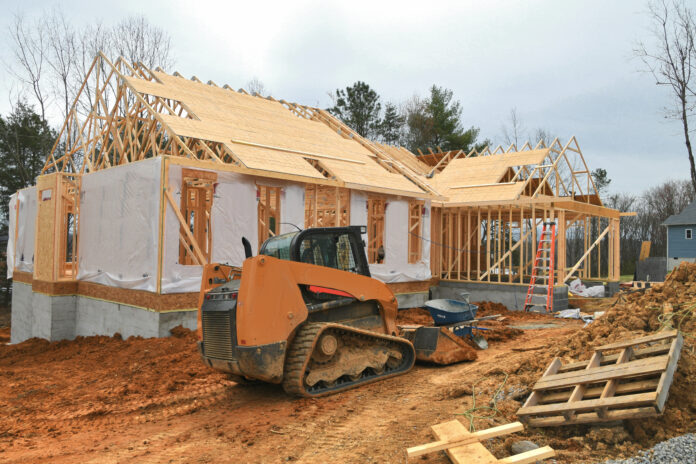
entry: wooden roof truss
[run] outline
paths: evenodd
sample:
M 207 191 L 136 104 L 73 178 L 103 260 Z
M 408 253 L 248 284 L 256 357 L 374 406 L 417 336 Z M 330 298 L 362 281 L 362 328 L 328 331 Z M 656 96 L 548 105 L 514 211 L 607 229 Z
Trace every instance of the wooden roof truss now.
M 176 72 L 170 76 L 158 68 L 154 71 L 141 63 L 130 64 L 121 57 L 113 63 L 100 52 L 93 61 L 87 76 L 61 129 L 59 137 L 43 167 L 42 174 L 53 172 L 87 173 L 158 156 L 180 157 L 210 163 L 209 167 L 264 177 L 276 178 L 427 198 L 442 198 L 418 173 L 392 157 L 376 144 L 360 136 L 326 111 L 268 97 L 252 96 L 242 89 L 236 91 L 226 85 L 221 88 L 211 81 L 204 84 L 195 76 L 189 81 Z M 301 135 L 288 140 L 268 129 L 270 113 L 277 118 L 279 131 L 292 131 L 293 117 L 319 122 L 320 126 L 303 122 L 300 127 L 313 138 L 307 142 Z M 247 127 L 235 127 L 234 120 L 258 126 L 266 125 L 265 131 Z M 245 113 L 235 114 L 229 102 L 234 100 Z M 246 96 L 242 99 L 225 97 L 226 91 Z M 249 140 L 229 136 L 236 133 L 251 134 Z M 276 146 L 266 143 L 265 139 L 280 141 Z M 362 184 L 362 172 L 372 181 Z M 230 101 L 214 101 L 221 91 L 221 99 Z M 258 105 L 247 99 L 259 98 Z
M 463 169 L 461 173 L 462 185 L 453 185 L 449 187 L 456 189 L 461 188 L 490 187 L 490 199 L 485 204 L 500 202 L 496 195 L 495 187 L 522 183 L 516 200 L 525 197 L 533 199 L 552 196 L 563 197 L 576 201 L 602 206 L 594 181 L 574 135 L 564 146 L 556 138 L 547 148 L 542 140 L 534 148 L 528 142 L 519 150 L 514 144 L 505 149 L 499 146 L 492 150 L 487 147 L 479 152 L 473 150 L 468 153 L 461 151 L 452 151 L 444 153 L 438 164 L 433 167 L 429 177 L 436 177 L 445 171 L 455 160 L 497 155 L 510 155 L 547 149 L 547 155 L 541 163 L 513 165 L 508 162 L 514 158 L 501 157 L 498 167 L 507 167 L 506 171 L 494 182 L 483 184 L 469 184 L 465 182 L 467 171 Z M 460 206 L 455 200 L 443 206 Z M 446 196 L 447 192 L 440 192 Z
M 208 141 L 177 136 L 162 119 L 161 115 L 170 115 L 193 120 L 189 109 L 179 101 L 135 92 L 125 79 L 126 74 L 150 80 L 154 79 L 152 72 L 142 64 L 131 65 L 121 58 L 112 64 L 101 52 L 94 60 L 87 77 L 61 130 L 58 138 L 42 170 L 42 174 L 60 172 L 87 173 L 162 155 L 182 156 L 188 158 L 240 165 L 234 154 L 221 144 Z M 85 85 L 92 78 L 95 90 L 90 112 L 84 117 L 77 111 L 78 103 L 86 98 Z

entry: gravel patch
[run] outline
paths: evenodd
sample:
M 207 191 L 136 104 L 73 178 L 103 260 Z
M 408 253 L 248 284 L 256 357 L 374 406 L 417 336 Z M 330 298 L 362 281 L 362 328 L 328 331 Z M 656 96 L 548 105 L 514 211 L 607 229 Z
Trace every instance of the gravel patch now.
M 665 464 L 696 463 L 696 434 L 687 434 L 656 444 L 653 448 L 640 452 L 638 456 L 624 460 L 608 460 L 603 464 Z

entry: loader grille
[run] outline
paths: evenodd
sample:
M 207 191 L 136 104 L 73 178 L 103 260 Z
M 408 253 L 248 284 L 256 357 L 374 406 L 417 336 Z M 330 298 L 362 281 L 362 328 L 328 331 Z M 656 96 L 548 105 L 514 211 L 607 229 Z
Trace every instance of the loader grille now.
M 202 316 L 203 336 L 205 356 L 213 358 L 227 360 L 234 360 L 232 334 L 232 329 L 230 321 L 230 313 L 227 311 L 203 311 Z

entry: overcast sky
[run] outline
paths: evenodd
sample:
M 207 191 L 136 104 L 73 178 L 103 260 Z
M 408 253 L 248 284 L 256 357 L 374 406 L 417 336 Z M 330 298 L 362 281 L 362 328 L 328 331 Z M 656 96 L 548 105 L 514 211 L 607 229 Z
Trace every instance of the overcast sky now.
M 150 22 L 170 32 L 176 64 L 174 71 L 238 88 L 257 76 L 274 97 L 314 106 L 329 107 L 328 91 L 364 80 L 380 94 L 383 101 L 401 102 L 415 94 L 425 96 L 432 83 L 452 89 L 463 108 L 463 124 L 481 128 L 481 137 L 502 144 L 502 127 L 507 121 L 514 106 L 529 134 L 542 127 L 565 140 L 575 134 L 591 169 L 606 168 L 612 181 L 611 191 L 637 192 L 671 178 L 688 178 L 688 162 L 680 123 L 663 117 L 663 108 L 672 102 L 667 89 L 656 86 L 651 76 L 640 72 L 640 63 L 631 56 L 637 40 L 650 40 L 643 1 L 530 1 L 382 2 L 377 0 L 341 2 L 299 1 L 265 2 L 259 1 L 121 0 L 117 2 L 71 1 L 67 2 L 0 0 L 3 12 L 22 12 L 29 18 L 57 5 L 76 26 L 97 20 L 109 25 L 131 14 L 144 14 Z M 4 70 L 0 70 L 0 114 L 7 114 L 12 80 Z M 7 60 L 9 14 L 0 16 L 1 39 L 0 56 Z

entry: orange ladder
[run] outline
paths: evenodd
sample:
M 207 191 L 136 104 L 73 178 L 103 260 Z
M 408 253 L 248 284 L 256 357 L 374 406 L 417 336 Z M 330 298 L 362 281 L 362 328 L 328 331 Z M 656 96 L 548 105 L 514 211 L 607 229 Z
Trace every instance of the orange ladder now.
M 555 254 L 556 223 L 544 221 L 542 231 L 540 237 L 529 286 L 525 302 L 524 310 L 529 311 L 536 307 L 543 307 L 545 311 L 549 313 L 553 311 L 553 298 Z M 534 292 L 539 288 L 547 290 L 543 294 Z M 543 281 L 545 283 L 537 283 L 537 280 Z

